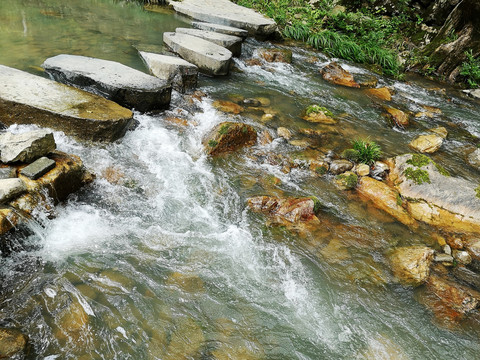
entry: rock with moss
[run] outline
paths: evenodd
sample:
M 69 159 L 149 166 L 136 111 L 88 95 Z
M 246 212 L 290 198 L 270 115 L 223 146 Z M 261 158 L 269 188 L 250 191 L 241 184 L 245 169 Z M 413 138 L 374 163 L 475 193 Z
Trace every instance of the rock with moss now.
M 335 62 L 331 62 L 331 63 L 327 65 L 323 68 L 321 70 L 322 77 L 327 81 L 334 84 L 348 87 L 359 88 L 360 86 L 355 80 L 352 74 L 342 68 L 339 64 Z
M 348 171 L 347 172 L 340 174 L 335 177 L 335 183 L 340 189 L 345 190 L 349 190 L 353 189 L 357 186 L 358 178 L 358 177 L 354 172 Z
M 333 117 L 333 113 L 325 107 L 317 105 L 309 105 L 305 110 L 305 114 L 302 118 L 308 122 L 325 124 L 328 125 L 336 124 L 337 122 Z
M 347 160 L 335 160 L 331 162 L 329 172 L 334 175 L 338 175 L 347 171 L 351 170 L 353 167 L 353 163 Z
M 208 155 L 213 156 L 235 151 L 243 147 L 255 145 L 257 138 L 257 133 L 253 127 L 247 124 L 230 122 L 224 122 L 217 125 L 210 133 L 205 140 L 204 143 Z
M 288 49 L 270 48 L 271 49 L 262 48 L 264 49 L 259 49 L 258 52 L 261 58 L 268 62 L 274 62 L 291 63 L 292 61 L 292 51 Z

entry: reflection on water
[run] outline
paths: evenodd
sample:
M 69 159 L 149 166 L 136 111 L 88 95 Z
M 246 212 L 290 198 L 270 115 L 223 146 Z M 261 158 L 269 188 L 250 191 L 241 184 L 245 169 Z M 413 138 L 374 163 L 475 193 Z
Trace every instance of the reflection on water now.
M 401 359 L 474 358 L 479 351 L 477 318 L 455 332 L 434 325 L 431 313 L 415 300 L 413 291 L 394 283 L 385 254 L 394 246 L 429 242 L 430 230 L 422 227 L 415 233 L 349 193 L 336 190 L 329 178 L 313 177 L 300 168 L 285 174 L 278 163 L 259 160 L 266 150 L 279 154 L 294 154 L 299 160 L 320 155 L 331 148 L 340 153 L 354 137 L 369 137 L 379 143 L 389 156 L 408 151 L 408 142 L 427 128 L 442 125 L 450 131 L 449 140 L 434 159 L 455 173 L 475 180 L 478 176 L 466 166 L 457 145 L 473 147 L 478 129 L 476 110 L 470 102 L 448 94 L 441 98 L 427 89 L 430 85 L 414 81 L 408 84 L 380 78 L 380 84 L 396 88 L 395 105 L 416 113 L 421 105 L 439 106 L 444 114 L 423 122 L 417 120 L 409 131 L 392 130 L 386 123 L 379 105 L 357 90 L 339 88 L 325 83 L 318 75 L 318 67 L 326 58 L 303 49 L 294 49 L 294 65 L 246 66 L 245 61 L 262 43 L 249 39 L 242 58 L 235 62 L 238 70 L 228 77 L 217 79 L 201 78 L 202 90 L 210 95 L 202 101 L 193 100 L 199 111 L 191 114 L 186 127 L 168 123 L 166 113 L 154 116 L 135 114 L 140 126 L 116 143 L 96 146 L 80 143 L 56 131 L 55 136 L 60 150 L 79 155 L 97 176 L 96 181 L 56 209 L 57 217 L 43 221 L 42 238 L 30 237 L 23 250 L 1 260 L 0 326 L 17 327 L 30 336 L 32 347 L 29 359 L 347 359 L 397 358 Z M 0 10 L 0 47 L 0 63 L 34 72 L 46 57 L 63 52 L 112 59 L 143 70 L 133 45 L 161 45 L 161 34 L 183 24 L 169 12 L 145 12 L 138 4 L 103 0 L 3 1 Z M 247 156 L 237 155 L 212 161 L 204 156 L 201 141 L 213 126 L 232 117 L 213 109 L 211 100 L 261 96 L 274 119 L 262 122 L 259 112 L 247 112 L 235 118 L 272 133 L 279 125 L 289 128 L 297 139 L 305 139 L 302 128 L 327 132 L 307 153 L 278 140 L 265 147 L 257 146 Z M 265 218 L 245 211 L 246 197 L 261 194 L 306 196 L 315 194 L 323 205 L 319 227 L 307 230 L 265 225 Z M 331 109 L 339 123 L 328 128 L 304 122 L 299 115 L 312 102 Z M 186 106 L 176 94 L 171 110 Z M 369 72 L 350 65 L 351 72 Z M 315 55 L 316 62 L 305 61 Z

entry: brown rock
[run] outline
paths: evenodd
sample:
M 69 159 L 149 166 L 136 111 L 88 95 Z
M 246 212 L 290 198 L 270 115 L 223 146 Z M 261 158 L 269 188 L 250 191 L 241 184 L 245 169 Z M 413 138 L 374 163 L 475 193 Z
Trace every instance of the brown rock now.
M 218 110 L 223 112 L 235 114 L 239 114 L 243 112 L 244 108 L 239 105 L 234 103 L 235 102 L 221 100 L 217 100 L 213 102 L 213 106 Z
M 327 162 L 320 160 L 311 160 L 310 163 L 309 167 L 310 169 L 315 175 L 320 176 L 321 176 L 327 173 L 329 169 L 329 165 Z
M 188 127 L 188 122 L 186 119 L 177 117 L 167 117 L 164 119 L 170 123 L 177 125 L 186 127 L 187 125 Z
M 205 145 L 207 152 L 210 156 L 216 156 L 225 153 L 235 151 L 246 146 L 251 146 L 255 144 L 257 140 L 257 134 L 255 130 L 252 126 L 242 123 L 224 122 L 217 125 L 212 131 L 205 141 Z
M 421 135 L 416 138 L 409 143 L 410 147 L 415 150 L 422 153 L 428 153 L 430 154 L 436 152 L 441 146 L 443 142 L 443 138 L 435 134 L 428 135 Z
M 178 272 L 173 272 L 167 279 L 166 284 L 169 286 L 178 288 L 184 292 L 193 293 L 199 293 L 204 292 L 204 286 L 203 282 L 200 277 L 194 274 L 185 274 Z
M 429 129 L 430 132 L 432 132 L 441 137 L 444 139 L 446 139 L 448 135 L 448 132 L 446 128 L 444 127 L 439 127 L 435 128 Z
M 361 177 L 357 187 L 357 191 L 360 195 L 362 197 L 373 202 L 374 206 L 388 213 L 402 223 L 409 226 L 415 226 L 418 224 L 402 206 L 402 200 L 398 192 L 383 182 L 374 179 L 370 177 Z
M 311 198 L 281 198 L 266 196 L 258 196 L 247 199 L 248 206 L 255 212 L 261 212 L 267 215 L 276 222 L 281 223 L 285 221 L 292 223 L 301 222 L 299 221 L 305 222 L 316 218 L 314 210 L 315 206 L 315 201 Z
M 322 111 L 318 111 L 320 112 L 313 112 L 309 114 L 302 117 L 302 119 L 303 119 L 309 122 L 315 123 L 319 123 L 329 125 L 336 124 L 337 122 L 336 120 L 331 117 L 327 115 Z
M 406 128 L 409 124 L 409 119 L 407 114 L 401 110 L 390 107 L 384 107 L 384 108 L 387 112 L 388 117 L 392 120 L 395 125 L 401 128 Z
M 284 127 L 280 127 L 278 128 L 277 129 L 277 134 L 278 136 L 283 138 L 287 140 L 290 140 L 292 136 L 291 131 Z
M 368 165 L 364 164 L 358 164 L 355 168 L 355 173 L 360 176 L 368 176 L 370 172 L 370 168 Z
M 25 349 L 27 342 L 28 338 L 23 334 L 19 331 L 15 329 L 0 329 L 0 359 L 9 358 L 14 355 Z
M 428 247 L 414 246 L 409 247 L 402 247 L 395 250 L 390 257 L 393 272 L 396 278 L 401 282 L 409 285 L 418 286 L 427 280 L 430 272 L 430 266 L 433 260 L 434 250 Z
M 260 56 L 261 57 L 268 62 L 276 62 L 291 63 L 292 61 L 292 51 L 287 49 L 261 49 L 258 51 Z
M 391 91 L 387 87 L 383 87 L 381 88 L 374 88 L 365 90 L 365 93 L 370 96 L 371 96 L 387 101 L 391 101 L 392 97 Z
M 252 58 L 253 59 L 249 59 L 245 60 L 245 64 L 248 66 L 262 66 L 262 63 L 260 59 Z
M 273 140 L 272 136 L 270 134 L 266 129 L 259 134 L 259 143 L 264 146 L 271 143 Z
M 346 86 L 349 87 L 358 88 L 361 86 L 356 82 L 355 82 L 354 78 L 349 72 L 345 70 L 339 65 L 334 61 L 323 68 L 321 71 L 322 76 L 325 80 L 334 84 Z

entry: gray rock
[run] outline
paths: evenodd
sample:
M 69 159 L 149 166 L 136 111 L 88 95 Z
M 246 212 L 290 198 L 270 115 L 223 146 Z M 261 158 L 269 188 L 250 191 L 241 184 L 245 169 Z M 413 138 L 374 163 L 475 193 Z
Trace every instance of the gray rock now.
M 466 89 L 468 90 L 463 90 L 464 93 L 474 98 L 479 99 L 480 99 L 480 89 Z
M 158 54 L 149 52 L 140 51 L 139 53 L 153 75 L 172 84 L 173 88 L 179 92 L 184 93 L 197 87 L 198 73 L 198 67 L 178 57 Z
M 56 145 L 53 134 L 52 132 L 44 130 L 35 130 L 29 132 L 18 134 L 13 134 L 9 132 L 0 134 L 0 160 L 4 163 L 24 162 L 27 163 L 34 161 L 36 159 L 46 155 L 56 149 Z
M 443 248 L 445 254 L 450 255 L 452 255 L 452 251 L 450 246 L 447 243 Z
M 467 251 L 463 251 L 455 250 L 453 253 L 454 258 L 461 264 L 467 265 L 471 263 L 472 262 L 472 258 L 471 256 Z
M 163 109 L 169 107 L 171 96 L 171 86 L 165 81 L 121 64 L 117 62 L 82 56 L 62 54 L 48 59 L 41 65 L 54 80 L 100 95 L 121 105 L 141 111 L 147 111 Z
M 331 162 L 329 171 L 334 175 L 337 175 L 343 173 L 352 169 L 353 167 L 353 163 L 347 160 L 335 160 Z
M 227 0 L 186 0 L 180 1 L 168 0 L 169 4 L 178 12 L 196 20 L 234 27 L 248 30 L 251 35 L 266 36 L 273 34 L 277 27 L 276 23 L 273 20 L 266 17 L 253 10 L 234 4 Z
M 132 120 L 133 115 L 131 111 L 101 97 L 90 93 L 12 68 L 0 65 L 0 122 L 9 126 L 15 124 L 35 124 L 45 127 L 57 129 L 68 134 L 95 141 L 113 141 L 124 135 Z
M 202 22 L 194 22 L 196 21 L 192 22 L 192 26 L 195 28 L 203 30 L 212 31 L 228 35 L 237 36 L 242 38 L 246 38 L 248 35 L 248 31 L 246 30 L 228 26 L 210 23 Z
M 21 194 L 27 190 L 25 183 L 21 179 L 17 178 L 12 178 L 8 179 L 0 179 L 0 203 L 4 203 L 16 197 Z
M 238 57 L 241 55 L 242 43 L 242 38 L 236 36 L 228 35 L 206 30 L 187 28 L 176 28 L 175 32 L 189 35 L 201 38 L 228 49 L 232 52 L 233 56 Z
M 33 180 L 35 180 L 42 176 L 55 167 L 56 164 L 55 161 L 50 159 L 46 157 L 41 157 L 21 170 L 20 173 L 25 176 Z
M 0 179 L 5 179 L 12 178 L 16 177 L 16 172 L 15 168 L 8 166 L 10 167 L 6 167 L 0 168 Z
M 457 266 L 452 270 L 453 275 L 457 280 L 462 282 L 469 286 L 473 287 L 476 291 L 480 290 L 480 275 L 471 270 L 468 269 L 463 266 Z
M 467 158 L 467 162 L 473 167 L 480 170 L 480 148 L 477 148 L 477 149 L 469 154 L 468 154 Z
M 163 40 L 165 45 L 184 59 L 196 65 L 203 72 L 210 75 L 226 75 L 228 74 L 231 62 L 232 54 L 229 50 L 213 43 L 190 35 L 168 32 L 163 33 Z
M 439 253 L 441 254 L 436 254 L 434 258 L 434 261 L 439 262 L 445 262 L 452 263 L 454 259 L 452 256 L 444 253 Z

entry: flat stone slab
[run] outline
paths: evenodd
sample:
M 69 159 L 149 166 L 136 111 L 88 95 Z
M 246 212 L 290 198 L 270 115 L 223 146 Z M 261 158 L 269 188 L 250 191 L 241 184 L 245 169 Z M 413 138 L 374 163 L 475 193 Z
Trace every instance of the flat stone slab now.
M 17 178 L 11 178 L 7 179 L 0 179 L 0 203 L 4 203 L 18 196 L 27 190 L 25 183 L 21 179 Z
M 55 80 L 68 85 L 72 85 L 104 97 L 126 107 L 135 109 L 143 112 L 168 108 L 171 97 L 171 87 L 167 82 L 124 65 L 117 62 L 82 56 L 63 54 L 47 59 L 42 65 L 46 72 Z
M 192 24 L 193 28 L 204 30 L 211 31 L 223 34 L 241 37 L 242 38 L 246 38 L 248 35 L 248 31 L 246 30 L 229 26 L 221 25 L 212 23 L 204 22 L 197 22 L 193 21 Z
M 235 36 L 217 33 L 216 32 L 198 29 L 186 28 L 177 28 L 174 32 L 190 35 L 201 38 L 228 49 L 232 52 L 233 56 L 238 57 L 241 55 L 242 38 Z
M 9 132 L 0 134 L 0 160 L 4 163 L 24 162 L 28 163 L 49 153 L 56 149 L 56 143 L 52 132 L 44 130 L 36 130 L 19 134 L 14 134 Z
M 185 34 L 169 32 L 165 32 L 163 35 L 163 41 L 167 47 L 187 61 L 196 65 L 203 72 L 210 75 L 226 75 L 228 74 L 231 62 L 232 54 L 229 50 L 213 43 L 200 38 Z
M 55 161 L 50 159 L 46 157 L 41 157 L 21 170 L 20 173 L 25 176 L 33 180 L 35 180 L 47 173 L 49 171 L 53 169 L 56 165 Z
M 153 75 L 172 84 L 173 88 L 179 92 L 184 93 L 189 90 L 195 89 L 197 85 L 198 75 L 198 67 L 182 59 L 177 57 L 142 51 L 139 52 L 142 58 Z
M 178 12 L 196 20 L 223 25 L 239 28 L 247 30 L 252 35 L 267 36 L 273 33 L 276 29 L 277 25 L 273 20 L 253 10 L 235 4 L 227 0 L 186 0 L 180 1 L 168 0 L 169 4 Z
M 16 177 L 16 172 L 15 168 L 8 166 L 10 167 L 6 167 L 0 168 L 0 179 L 5 179 L 12 178 Z
M 0 122 L 8 126 L 15 124 L 34 124 L 59 130 L 68 134 L 95 141 L 113 141 L 123 136 L 131 122 L 133 115 L 131 111 L 101 97 L 54 81 L 12 68 L 0 65 Z

